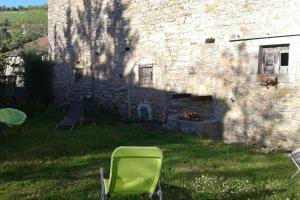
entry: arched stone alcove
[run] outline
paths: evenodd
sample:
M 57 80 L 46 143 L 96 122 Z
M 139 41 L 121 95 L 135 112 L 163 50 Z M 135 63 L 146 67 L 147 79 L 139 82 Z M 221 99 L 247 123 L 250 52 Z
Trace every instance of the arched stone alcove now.
M 128 83 L 129 87 L 128 94 L 128 116 L 131 118 L 135 118 L 144 121 L 141 117 L 141 105 L 147 105 L 151 110 L 151 116 L 148 112 L 148 120 L 165 121 L 166 115 L 167 106 L 165 84 L 164 76 L 165 78 L 164 65 L 159 64 L 162 63 L 150 56 L 143 56 L 138 59 L 132 64 L 130 69 L 125 70 L 125 74 L 127 71 Z

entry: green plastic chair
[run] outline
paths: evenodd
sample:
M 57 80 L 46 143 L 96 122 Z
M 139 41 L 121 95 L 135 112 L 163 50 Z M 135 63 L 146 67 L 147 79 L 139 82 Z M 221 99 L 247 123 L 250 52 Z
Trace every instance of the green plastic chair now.
M 24 131 L 21 126 L 25 121 L 27 117 L 25 113 L 19 110 L 10 108 L 3 108 L 5 109 L 0 109 L 0 123 L 5 124 L 5 126 L 10 127 L 15 127 L 20 126 L 23 134 L 24 134 Z
M 111 164 L 110 175 L 109 179 L 104 179 L 104 172 L 103 168 L 100 168 L 101 194 L 101 200 L 107 200 L 112 195 L 124 194 L 127 195 L 134 195 L 149 194 L 150 200 L 155 193 L 159 196 L 160 200 L 162 200 L 162 191 L 160 185 L 159 180 L 161 169 L 163 156 L 162 152 L 159 148 L 155 147 L 118 147 L 113 153 L 111 157 Z

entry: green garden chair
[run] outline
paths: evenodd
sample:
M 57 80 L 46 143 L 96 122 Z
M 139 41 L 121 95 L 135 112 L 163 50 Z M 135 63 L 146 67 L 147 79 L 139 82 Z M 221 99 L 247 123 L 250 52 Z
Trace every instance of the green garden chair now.
M 159 148 L 155 147 L 118 147 L 113 153 L 111 157 L 111 162 L 110 175 L 109 179 L 104 179 L 104 172 L 103 168 L 100 168 L 101 190 L 101 200 L 107 200 L 110 196 L 115 195 L 137 195 L 148 194 L 150 199 L 152 198 L 154 194 L 158 195 L 160 200 L 162 200 L 162 192 L 159 180 L 161 169 L 163 156 L 162 152 Z
M 22 127 L 21 127 L 22 125 L 25 121 L 27 117 L 25 113 L 19 110 L 10 108 L 3 108 L 5 109 L 0 109 L 0 123 L 1 125 L 0 130 L 1 128 L 4 133 L 6 132 L 3 131 L 4 127 L 9 127 L 7 128 L 14 127 L 20 127 L 23 134 L 24 134 L 24 131 Z M 8 136 L 5 133 L 6 137 Z
M 300 161 L 300 148 L 295 149 L 292 153 L 291 151 L 291 158 L 295 165 L 296 165 L 297 169 L 297 170 L 293 175 L 291 178 L 292 180 L 300 171 L 300 165 L 299 167 Z

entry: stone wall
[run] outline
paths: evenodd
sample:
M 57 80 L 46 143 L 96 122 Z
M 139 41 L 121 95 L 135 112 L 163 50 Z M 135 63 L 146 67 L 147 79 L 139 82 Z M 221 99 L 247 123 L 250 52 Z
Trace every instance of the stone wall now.
M 49 31 L 50 53 L 57 64 L 55 69 L 56 77 L 54 84 L 57 102 L 61 103 L 74 96 L 92 95 L 97 101 L 106 105 L 116 107 L 124 116 L 137 117 L 138 103 L 146 102 L 152 106 L 153 118 L 161 121 L 165 121 L 168 104 L 166 93 L 190 93 L 194 95 L 213 95 L 214 112 L 223 123 L 223 137 L 226 142 L 241 142 L 288 148 L 294 147 L 300 144 L 299 130 L 300 126 L 300 94 L 299 90 L 300 84 L 300 35 L 300 2 L 296 0 L 272 0 L 268 1 L 258 0 L 183 0 L 179 1 L 169 0 L 115 0 L 111 1 L 87 0 L 49 0 Z M 279 85 L 268 89 L 257 82 L 261 45 L 290 44 L 289 72 L 284 76 L 279 76 Z M 153 63 L 153 86 L 139 85 L 138 68 L 142 62 Z M 75 68 L 83 69 L 83 79 L 74 83 Z

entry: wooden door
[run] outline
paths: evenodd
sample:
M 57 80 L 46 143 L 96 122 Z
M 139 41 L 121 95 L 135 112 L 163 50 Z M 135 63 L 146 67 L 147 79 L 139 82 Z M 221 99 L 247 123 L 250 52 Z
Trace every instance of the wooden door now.
M 275 64 L 274 48 L 264 48 L 263 51 L 263 74 L 274 74 L 275 72 L 275 68 L 276 62 Z

